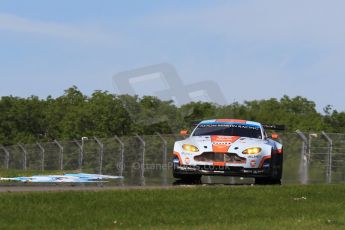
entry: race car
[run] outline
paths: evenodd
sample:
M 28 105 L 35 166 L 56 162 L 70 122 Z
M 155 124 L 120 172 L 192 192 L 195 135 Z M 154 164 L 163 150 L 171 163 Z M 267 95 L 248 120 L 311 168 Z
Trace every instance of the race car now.
M 180 141 L 176 141 L 174 145 L 173 172 L 173 176 L 177 179 L 184 181 L 200 181 L 202 175 L 215 176 L 223 176 L 254 177 L 256 184 L 281 184 L 283 165 L 283 145 L 276 140 L 280 135 L 273 133 L 269 138 L 265 129 L 278 130 L 284 130 L 284 125 L 263 125 L 257 122 L 235 119 L 214 119 L 212 120 L 207 120 L 197 123 L 195 128 L 189 135 L 187 130 L 183 130 L 179 133 L 184 136 L 190 136 L 185 139 Z

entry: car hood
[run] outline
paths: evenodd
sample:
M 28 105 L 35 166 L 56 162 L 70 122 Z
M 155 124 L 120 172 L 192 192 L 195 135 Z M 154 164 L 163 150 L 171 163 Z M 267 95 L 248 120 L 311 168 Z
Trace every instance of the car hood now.
M 254 138 L 243 137 L 235 136 L 224 136 L 214 135 L 212 136 L 193 136 L 186 139 L 185 140 L 185 141 L 189 141 L 195 144 L 202 144 L 206 143 L 219 144 L 231 144 L 238 143 L 257 144 L 263 144 L 267 142 L 268 141 L 260 139 Z
M 267 146 L 268 142 L 267 140 L 253 138 L 234 136 L 220 136 L 214 135 L 216 136 L 192 136 L 182 141 L 184 145 L 185 144 L 190 144 L 194 145 L 199 148 L 202 152 L 205 151 L 224 152 L 228 152 L 232 150 L 238 150 L 242 151 L 249 147 L 263 147 Z

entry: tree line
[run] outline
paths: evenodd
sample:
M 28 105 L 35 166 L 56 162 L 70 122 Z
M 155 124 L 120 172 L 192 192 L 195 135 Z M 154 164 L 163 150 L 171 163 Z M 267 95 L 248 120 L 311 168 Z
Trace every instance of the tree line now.
M 9 96 L 0 97 L 0 144 L 7 145 L 14 144 L 19 142 L 28 143 L 39 141 L 50 141 L 56 139 L 67 140 L 89 136 L 106 137 L 138 134 L 143 135 L 149 135 L 158 133 L 174 133 L 181 129 L 190 128 L 190 124 L 194 121 L 212 118 L 234 118 L 258 121 L 262 123 L 285 124 L 288 129 L 292 131 L 299 129 L 303 131 L 321 131 L 345 133 L 345 113 L 333 110 L 331 106 L 326 106 L 323 113 L 319 113 L 314 102 L 299 96 L 292 98 L 284 96 L 280 99 L 275 99 L 246 101 L 242 103 L 235 102 L 231 104 L 222 106 L 206 102 L 192 102 L 179 107 L 175 106 L 173 101 L 164 101 L 152 96 L 146 96 L 142 97 L 125 95 L 117 95 L 104 91 L 96 91 L 90 96 L 85 95 L 75 86 L 64 91 L 62 96 L 55 98 L 50 96 L 45 99 L 41 99 L 35 96 L 24 98 Z

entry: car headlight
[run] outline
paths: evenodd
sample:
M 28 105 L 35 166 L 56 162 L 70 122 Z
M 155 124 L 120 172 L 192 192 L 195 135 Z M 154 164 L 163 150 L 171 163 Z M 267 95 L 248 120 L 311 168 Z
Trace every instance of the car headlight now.
M 258 147 L 253 147 L 255 148 L 249 148 L 243 151 L 242 153 L 245 154 L 256 154 L 260 153 L 262 149 Z
M 196 146 L 188 144 L 184 144 L 182 147 L 185 151 L 194 152 L 198 152 L 199 150 Z

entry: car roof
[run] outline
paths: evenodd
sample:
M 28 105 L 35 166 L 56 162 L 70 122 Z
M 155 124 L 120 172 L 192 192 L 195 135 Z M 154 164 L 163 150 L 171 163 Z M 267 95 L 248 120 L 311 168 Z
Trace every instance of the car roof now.
M 261 124 L 258 122 L 245 120 L 237 119 L 212 119 L 210 120 L 205 120 L 201 122 L 200 123 L 200 124 L 207 123 L 215 123 L 213 122 L 228 123 L 243 124 L 259 126 L 261 127 Z

